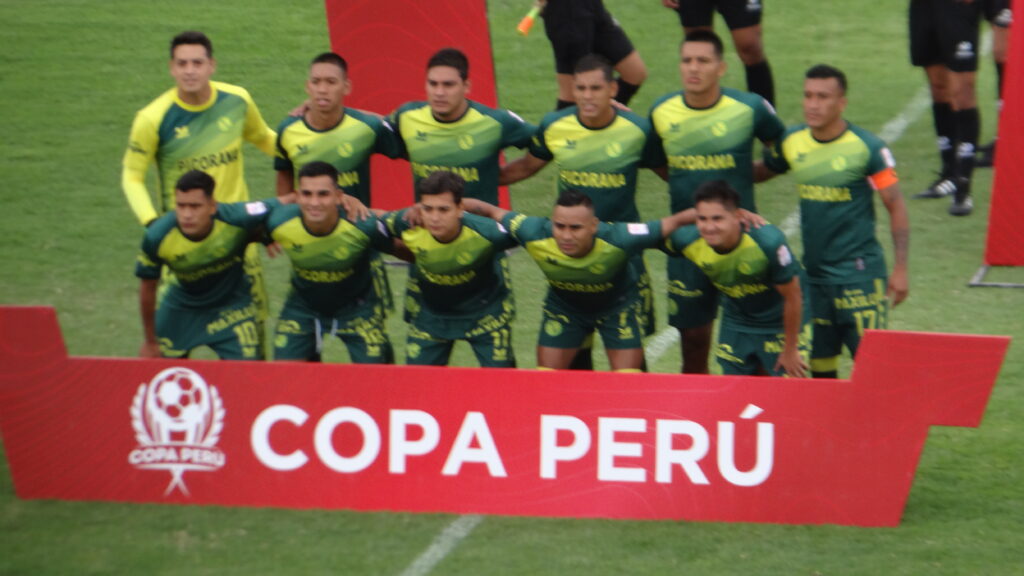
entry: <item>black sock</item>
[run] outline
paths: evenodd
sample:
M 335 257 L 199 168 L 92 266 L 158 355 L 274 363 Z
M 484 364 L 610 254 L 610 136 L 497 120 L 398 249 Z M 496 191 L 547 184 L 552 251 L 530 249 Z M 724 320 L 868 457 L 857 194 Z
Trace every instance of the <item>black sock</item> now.
M 556 105 L 556 110 L 559 110 L 575 105 L 575 102 L 558 99 Z
M 618 91 L 615 100 L 624 105 L 628 105 L 629 101 L 636 93 L 639 89 L 641 85 L 632 84 L 619 78 L 617 82 L 618 86 Z
M 945 178 L 954 176 L 956 164 L 955 159 L 956 123 L 953 109 L 949 103 L 933 102 L 932 106 L 934 123 L 942 165 L 941 175 Z
M 957 176 L 970 180 L 972 176 L 975 162 L 975 151 L 979 134 L 980 117 L 977 108 L 954 111 L 957 137 L 957 157 L 956 172 Z
M 774 98 L 774 84 L 771 69 L 766 59 L 765 61 L 745 67 L 746 79 L 748 90 L 761 96 L 770 103 L 774 107 L 775 103 Z

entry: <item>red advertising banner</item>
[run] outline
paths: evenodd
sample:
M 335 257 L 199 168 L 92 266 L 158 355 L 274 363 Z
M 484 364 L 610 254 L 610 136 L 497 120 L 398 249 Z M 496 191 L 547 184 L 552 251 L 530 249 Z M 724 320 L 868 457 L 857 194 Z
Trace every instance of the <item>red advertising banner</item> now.
M 865 334 L 852 380 L 821 381 L 775 378 L 560 372 L 423 367 L 158 360 L 67 357 L 52 308 L 0 308 L 0 426 L 17 496 L 30 498 L 544 516 L 897 526 L 930 425 L 978 427 L 1010 340 L 1003 337 L 872 331 Z
M 1024 151 L 1024 75 L 1018 71 L 1024 64 L 1024 38 L 1020 37 L 1019 26 L 1011 26 L 1009 32 L 1008 60 L 1004 77 L 1003 104 L 999 122 L 998 144 L 996 153 L 988 232 L 984 260 L 989 266 L 1024 266 L 1024 230 L 1019 223 L 1024 217 L 1024 163 L 1018 161 Z
M 444 2 L 423 2 L 416 0 L 325 0 L 332 49 L 347 59 L 353 86 L 352 94 L 345 100 L 348 106 L 387 114 L 405 102 L 425 100 L 426 62 L 440 48 L 453 47 L 461 50 L 469 57 L 471 89 L 469 98 L 491 107 L 497 106 L 494 68 L 485 0 L 451 0 Z M 404 208 L 412 202 L 412 180 L 408 162 L 388 160 L 376 154 L 371 161 L 374 208 L 391 209 Z M 501 205 L 509 208 L 507 187 L 500 187 L 499 194 Z

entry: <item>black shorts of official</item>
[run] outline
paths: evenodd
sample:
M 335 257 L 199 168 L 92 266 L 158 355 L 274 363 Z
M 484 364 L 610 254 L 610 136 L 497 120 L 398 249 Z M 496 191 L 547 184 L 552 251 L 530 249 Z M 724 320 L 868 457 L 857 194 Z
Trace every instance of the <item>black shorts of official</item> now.
M 995 26 L 1004 28 L 1008 28 L 1012 22 L 1011 0 L 982 0 L 982 8 L 985 19 Z
M 711 27 L 713 18 L 713 12 L 718 11 L 722 16 L 728 28 L 734 30 L 759 25 L 761 21 L 763 9 L 763 0 L 679 0 L 678 12 L 681 24 L 684 28 Z
M 576 63 L 585 55 L 593 53 L 601 55 L 614 65 L 617 64 L 634 51 L 634 47 L 620 25 L 605 8 L 600 0 L 561 0 L 547 4 L 544 14 L 545 31 L 552 44 L 557 74 L 573 74 Z
M 911 0 L 909 17 L 911 62 L 915 66 L 923 66 L 943 65 L 955 72 L 972 72 L 977 71 L 980 6 L 978 2 L 967 3 L 956 0 Z

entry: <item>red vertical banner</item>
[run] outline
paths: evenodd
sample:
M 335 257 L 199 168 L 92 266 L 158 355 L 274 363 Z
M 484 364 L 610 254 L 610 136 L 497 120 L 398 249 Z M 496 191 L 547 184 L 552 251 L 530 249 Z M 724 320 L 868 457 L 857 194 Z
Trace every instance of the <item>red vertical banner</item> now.
M 984 259 L 986 264 L 994 266 L 1024 266 L 1024 228 L 1019 225 L 1024 216 L 1024 164 L 1018 160 L 1024 150 L 1024 75 L 1019 71 L 1024 59 L 1024 44 L 1016 24 L 1011 26 L 1003 92 L 1003 104 L 999 125 L 999 143 L 997 147 L 988 232 Z
M 405 102 L 425 99 L 426 62 L 438 49 L 454 46 L 466 53 L 470 61 L 471 99 L 491 107 L 497 104 L 494 69 L 485 0 L 451 0 L 444 2 L 421 2 L 417 0 L 325 0 L 332 49 L 349 61 L 353 89 L 345 104 L 385 115 Z M 374 207 L 393 210 L 409 205 L 413 198 L 410 168 L 406 162 L 398 162 L 375 156 L 371 163 Z M 499 193 L 502 205 L 508 207 L 507 188 L 502 187 Z

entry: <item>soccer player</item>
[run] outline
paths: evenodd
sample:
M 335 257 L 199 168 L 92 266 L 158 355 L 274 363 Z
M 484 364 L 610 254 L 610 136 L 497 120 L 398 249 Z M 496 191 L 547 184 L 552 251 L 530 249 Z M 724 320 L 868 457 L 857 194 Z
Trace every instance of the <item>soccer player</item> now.
M 577 103 L 574 97 L 574 73 L 578 61 L 586 55 L 596 53 L 607 59 L 619 74 L 615 99 L 625 106 L 647 78 L 647 69 L 641 57 L 619 24 L 606 9 L 601 0 L 542 0 L 545 31 L 551 43 L 554 54 L 558 91 L 557 110 L 571 106 Z
M 385 218 L 392 233 L 400 237 L 415 259 L 410 275 L 405 308 L 409 328 L 406 350 L 406 364 L 443 366 L 448 364 L 454 341 L 463 339 L 470 345 L 481 367 L 516 367 L 512 341 L 512 321 L 514 317 L 514 305 L 504 250 L 517 245 L 505 228 L 491 219 L 464 212 L 462 195 L 465 183 L 459 175 L 439 170 L 417 183 L 420 225 L 412 226 L 405 219 L 408 210 L 389 213 Z
M 761 21 L 763 9 L 761 0 L 662 0 L 663 5 L 677 11 L 683 28 L 684 35 L 689 35 L 698 30 L 712 30 L 713 11 L 719 11 L 731 33 L 736 50 L 744 66 L 748 91 L 758 94 L 774 106 L 774 86 L 772 74 L 763 46 Z
M 338 186 L 338 172 L 332 165 L 321 161 L 307 163 L 300 171 L 296 205 L 283 206 L 274 210 L 267 219 L 267 227 L 271 237 L 287 254 L 292 263 L 291 288 L 278 321 L 274 342 L 275 360 L 319 361 L 324 338 L 333 334 L 344 342 L 354 363 L 390 364 L 394 361 L 393 351 L 385 330 L 383 301 L 374 287 L 370 265 L 373 249 L 386 250 L 393 244 L 384 223 L 372 216 L 355 223 L 349 222 L 341 201 L 344 193 Z
M 663 238 L 685 223 L 683 216 L 678 214 L 648 223 L 604 223 L 595 218 L 593 203 L 587 195 L 573 190 L 562 191 L 550 218 L 529 217 L 478 201 L 463 200 L 467 210 L 498 220 L 535 261 L 547 278 L 549 284 L 537 350 L 537 367 L 551 369 L 568 369 L 587 336 L 596 330 L 601 335 L 612 371 L 640 372 L 644 362 L 641 340 L 640 312 L 641 302 L 638 287 L 638 271 L 629 261 L 644 249 L 657 247 Z
M 974 210 L 970 190 L 980 123 L 975 92 L 975 83 L 978 57 L 977 50 L 981 1 L 947 0 L 911 0 L 909 8 L 910 50 L 912 65 L 924 68 L 930 87 L 933 104 L 933 116 L 942 168 L 938 179 L 925 190 L 917 194 L 916 198 L 935 198 L 953 196 L 948 212 L 956 216 L 968 215 Z
M 415 183 L 435 171 L 448 171 L 460 175 L 466 183 L 464 193 L 467 198 L 477 198 L 496 205 L 498 201 L 499 152 L 507 146 L 522 148 L 529 144 L 535 128 L 510 111 L 489 108 L 467 98 L 471 85 L 468 75 L 469 63 L 464 53 L 452 48 L 445 48 L 434 54 L 428 61 L 426 84 L 427 101 L 406 103 L 393 112 L 388 120 L 398 137 L 398 148 L 396 156 L 409 159 Z
M 746 219 L 750 217 L 745 211 L 754 212 L 753 146 L 756 138 L 768 146 L 783 135 L 785 128 L 768 102 L 758 95 L 721 87 L 720 80 L 726 70 L 721 39 L 708 30 L 696 30 L 683 40 L 680 50 L 680 73 L 683 90 L 668 94 L 656 101 L 649 114 L 653 130 L 650 162 L 668 176 L 671 213 L 693 208 L 693 192 L 704 181 L 723 179 L 740 194 L 741 215 Z M 682 372 L 707 374 L 713 324 L 718 308 L 715 288 L 701 271 L 688 260 L 676 258 L 668 261 L 670 324 L 680 330 L 683 361 Z
M 882 329 L 887 327 L 889 305 L 899 305 L 908 295 L 909 218 L 896 176 L 892 154 L 879 138 L 843 119 L 847 85 L 845 75 L 833 66 L 817 65 L 807 71 L 804 86 L 803 108 L 806 124 L 790 128 L 771 153 L 766 153 L 765 165 L 773 173 L 794 172 L 800 197 L 801 227 L 804 250 L 803 261 L 807 274 L 814 323 L 811 368 L 814 377 L 837 377 L 838 361 L 844 345 L 854 356 L 864 329 Z M 883 250 L 875 235 L 874 193 L 879 195 L 889 214 L 894 256 L 893 272 L 888 276 Z
M 715 354 L 724 374 L 789 376 L 804 377 L 808 367 L 811 339 L 810 312 L 802 295 L 801 266 L 792 255 L 782 231 L 769 224 L 746 231 L 739 213 L 739 194 L 722 180 L 702 183 L 694 195 L 698 224 L 678 229 L 665 240 L 664 250 L 671 255 L 687 258 L 703 270 L 722 296 L 723 318 Z
M 251 289 L 251 277 L 243 272 L 243 256 L 246 246 L 254 239 L 268 212 L 278 202 L 219 203 L 214 199 L 215 180 L 206 173 L 194 169 L 181 176 L 175 186 L 175 209 L 152 222 L 146 230 L 135 272 L 140 279 L 140 307 L 145 339 L 140 352 L 143 357 L 185 358 L 196 347 L 208 346 L 222 359 L 263 360 L 262 340 L 259 320 Z M 165 267 L 174 281 L 167 283 L 167 291 L 157 307 L 157 286 Z

